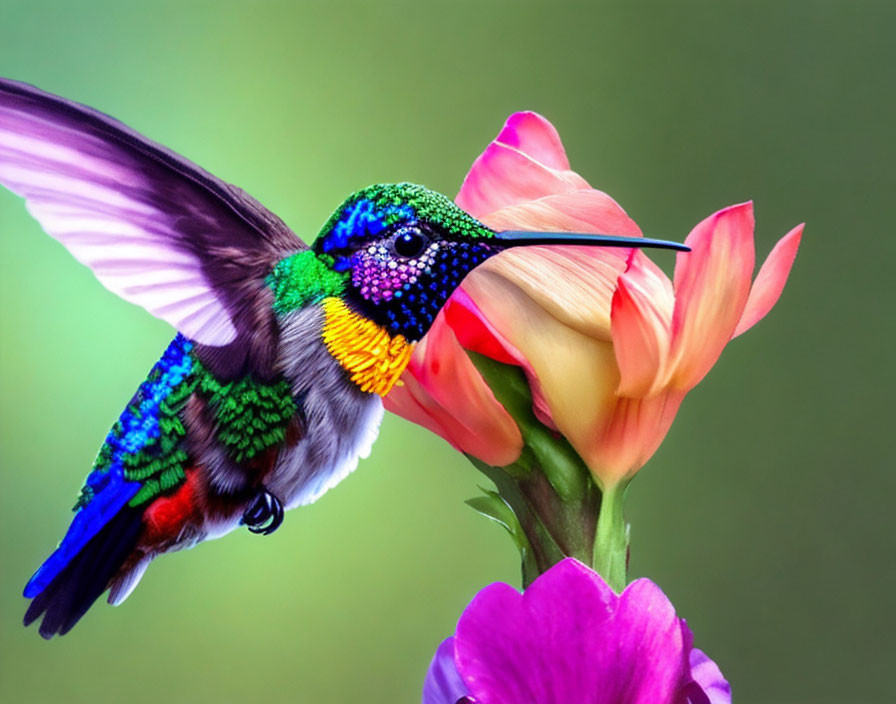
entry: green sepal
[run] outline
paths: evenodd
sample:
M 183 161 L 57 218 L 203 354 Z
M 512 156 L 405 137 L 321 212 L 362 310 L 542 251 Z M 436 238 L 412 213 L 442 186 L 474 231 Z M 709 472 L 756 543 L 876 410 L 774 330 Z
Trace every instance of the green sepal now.
M 522 562 L 523 580 L 529 584 L 538 574 L 538 566 L 529 541 L 512 508 L 504 500 L 499 493 L 479 486 L 485 495 L 469 499 L 465 503 L 482 515 L 505 528 L 518 548 Z
M 568 555 L 574 556 L 583 561 L 589 561 L 592 546 L 587 534 L 575 528 L 583 520 L 587 522 L 590 513 L 587 509 L 583 512 L 579 503 L 567 504 L 561 501 L 543 474 L 537 470 L 522 478 L 510 474 L 507 467 L 493 467 L 468 454 L 468 459 L 493 482 L 502 501 L 513 513 L 516 523 L 528 543 L 528 550 L 524 555 L 521 550 L 523 586 L 528 586 L 535 578 Z
M 536 463 L 563 501 L 576 501 L 582 499 L 593 481 L 587 467 L 566 439 L 561 435 L 543 425 L 534 415 L 532 394 L 524 373 L 520 367 L 502 363 L 480 354 L 467 350 L 467 354 L 498 400 L 513 418 L 519 427 L 525 447 L 522 455 L 515 464 L 529 470 Z

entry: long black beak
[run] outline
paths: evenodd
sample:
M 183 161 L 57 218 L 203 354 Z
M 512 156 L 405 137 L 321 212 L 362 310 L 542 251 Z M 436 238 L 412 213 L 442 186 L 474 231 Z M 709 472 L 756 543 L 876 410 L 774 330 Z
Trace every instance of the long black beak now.
M 554 232 L 502 231 L 495 234 L 491 241 L 505 247 L 535 245 L 583 245 L 613 247 L 670 249 L 680 251 L 690 251 L 690 247 L 677 242 L 637 237 L 630 237 L 582 233 Z

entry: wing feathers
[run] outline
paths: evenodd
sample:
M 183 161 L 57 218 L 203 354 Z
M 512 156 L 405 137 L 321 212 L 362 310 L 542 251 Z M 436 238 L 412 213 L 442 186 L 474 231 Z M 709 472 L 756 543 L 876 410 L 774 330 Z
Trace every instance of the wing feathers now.
M 110 290 L 174 325 L 183 334 L 205 345 L 226 346 L 253 332 L 254 320 L 243 320 L 247 306 L 245 280 L 265 275 L 265 266 L 305 246 L 282 222 L 245 193 L 221 181 L 186 160 L 101 113 L 22 84 L 0 79 L 0 183 L 24 198 L 29 212 Z M 242 261 L 253 263 L 237 275 Z

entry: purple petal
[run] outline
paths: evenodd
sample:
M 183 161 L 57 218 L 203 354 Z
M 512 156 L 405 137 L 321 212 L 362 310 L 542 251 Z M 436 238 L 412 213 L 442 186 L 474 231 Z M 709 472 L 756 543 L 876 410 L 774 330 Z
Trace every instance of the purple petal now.
M 581 564 L 573 560 L 564 560 L 539 578 L 521 595 L 509 585 L 500 583 L 491 585 L 482 590 L 464 612 L 458 624 L 455 645 L 458 669 L 472 694 L 484 704 L 512 704 L 516 702 L 535 702 L 539 704 L 596 703 L 602 701 L 598 697 L 600 674 L 592 665 L 592 654 L 600 647 L 600 637 L 611 617 L 616 595 Z
M 648 580 L 637 580 L 618 597 L 597 574 L 575 560 L 566 559 L 536 580 L 522 595 L 506 584 L 494 584 L 483 589 L 461 616 L 455 638 L 456 666 L 474 698 L 482 704 L 517 704 L 531 701 L 540 704 L 654 704 L 673 701 L 684 683 L 688 680 L 685 634 L 670 602 L 656 585 Z
M 646 579 L 639 579 L 625 588 L 614 618 L 614 626 L 617 638 L 615 648 L 611 647 L 604 655 L 608 658 L 607 669 L 613 671 L 611 677 L 617 692 L 614 699 L 607 701 L 655 703 L 672 700 L 681 683 L 687 676 L 687 652 L 690 646 L 682 630 L 682 626 L 671 603 L 657 585 Z
M 731 704 L 731 691 L 730 686 L 715 662 L 699 649 L 693 649 L 690 654 L 690 660 L 691 676 L 706 696 L 709 704 Z
M 241 311 L 252 311 L 241 285 L 251 274 L 239 260 L 258 262 L 266 253 L 272 262 L 305 246 L 274 216 L 249 197 L 102 113 L 16 82 L 0 79 L 0 183 L 26 199 L 26 207 L 48 233 L 59 241 L 110 290 L 168 322 L 190 338 L 209 345 L 225 345 L 236 339 Z
M 468 695 L 468 691 L 457 671 L 454 658 L 454 638 L 449 637 L 441 643 L 431 663 L 424 682 L 422 704 L 456 704 L 459 700 Z

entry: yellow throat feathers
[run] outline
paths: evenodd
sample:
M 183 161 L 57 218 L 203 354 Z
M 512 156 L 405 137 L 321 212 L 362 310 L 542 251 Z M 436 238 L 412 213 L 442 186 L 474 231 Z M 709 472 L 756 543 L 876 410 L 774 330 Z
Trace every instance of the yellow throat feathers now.
M 329 352 L 349 374 L 352 381 L 364 392 L 386 395 L 396 383 L 409 361 L 413 346 L 403 335 L 392 336 L 380 325 L 349 309 L 341 299 L 330 297 L 322 301 L 325 317 L 322 338 Z

